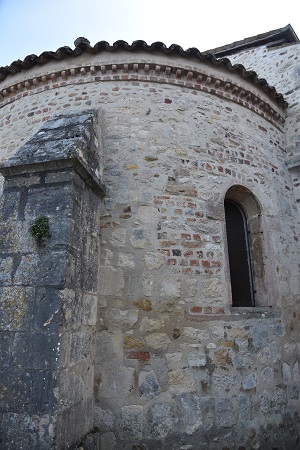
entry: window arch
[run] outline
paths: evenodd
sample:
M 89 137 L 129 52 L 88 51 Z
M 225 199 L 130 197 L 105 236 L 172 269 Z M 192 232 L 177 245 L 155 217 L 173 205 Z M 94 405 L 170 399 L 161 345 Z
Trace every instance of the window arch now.
M 266 306 L 269 304 L 268 291 L 266 279 L 264 248 L 264 235 L 262 229 L 260 204 L 252 192 L 243 186 L 239 185 L 233 185 L 226 193 L 224 201 L 227 242 L 228 264 L 231 282 L 232 306 Z

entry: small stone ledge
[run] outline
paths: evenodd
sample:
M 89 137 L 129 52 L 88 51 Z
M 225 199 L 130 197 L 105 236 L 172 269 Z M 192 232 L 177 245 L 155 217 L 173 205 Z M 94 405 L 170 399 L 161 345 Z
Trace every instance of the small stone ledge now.
M 198 322 L 209 321 L 236 321 L 248 319 L 276 319 L 280 317 L 280 308 L 264 307 L 232 307 L 230 312 L 222 312 L 223 308 L 201 307 L 193 307 L 188 310 L 190 311 L 185 311 L 184 315 L 185 319 Z

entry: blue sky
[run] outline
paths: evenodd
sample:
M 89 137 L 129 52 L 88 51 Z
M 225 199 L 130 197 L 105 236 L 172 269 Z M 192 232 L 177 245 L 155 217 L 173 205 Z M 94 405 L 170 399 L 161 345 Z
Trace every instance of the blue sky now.
M 54 51 L 65 45 L 74 48 L 74 40 L 80 36 L 85 36 L 93 45 L 102 39 L 112 43 L 121 38 L 130 43 L 139 38 L 150 44 L 155 41 L 161 41 L 168 45 L 176 43 L 186 49 L 193 46 L 202 51 L 274 29 L 282 27 L 290 23 L 300 38 L 300 0 L 292 0 L 285 2 L 274 0 L 253 0 L 249 2 L 239 0 L 215 0 L 211 1 L 197 0 L 153 0 L 147 1 L 132 0 L 0 0 L 0 40 L 1 44 L 0 59 L 0 66 L 9 65 L 13 60 L 22 59 L 29 54 L 39 54 L 46 50 Z M 288 4 L 288 8 L 283 7 Z

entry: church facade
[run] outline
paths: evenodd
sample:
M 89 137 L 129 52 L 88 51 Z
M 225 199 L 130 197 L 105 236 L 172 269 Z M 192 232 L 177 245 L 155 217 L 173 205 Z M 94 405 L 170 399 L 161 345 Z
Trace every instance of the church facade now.
M 1 379 L 1 441 L 4 449 L 52 449 L 151 450 L 299 449 L 300 442 L 299 406 L 300 352 L 299 208 L 300 202 L 300 43 L 291 25 L 203 53 L 194 48 L 184 51 L 177 44 L 168 48 L 158 42 L 148 46 L 144 41 L 107 43 L 102 41 L 92 47 L 84 37 L 75 40 L 75 50 L 65 47 L 0 68 L 1 207 L 0 212 Z

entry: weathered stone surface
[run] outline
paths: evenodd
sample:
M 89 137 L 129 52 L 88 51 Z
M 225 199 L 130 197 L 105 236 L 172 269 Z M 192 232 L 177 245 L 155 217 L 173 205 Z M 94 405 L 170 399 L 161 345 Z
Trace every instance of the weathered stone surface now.
M 140 372 L 139 377 L 139 394 L 141 398 L 150 399 L 152 399 L 159 395 L 161 391 L 155 375 L 154 371 L 149 371 L 151 372 Z
M 264 448 L 299 448 L 299 258 L 298 254 L 300 189 L 299 160 L 299 42 L 269 47 L 261 41 L 250 49 L 236 47 L 229 57 L 233 64 L 242 62 L 283 93 L 290 106 L 285 112 L 280 96 L 253 76 L 247 77 L 242 69 L 228 70 L 228 63 L 212 64 L 210 59 L 181 54 L 137 45 L 139 51 L 107 51 L 103 48 L 90 52 L 87 41 L 81 38 L 73 56 L 24 67 L 0 81 L 0 133 L 2 166 L 6 179 L 0 201 L 0 246 L 2 253 L 0 274 L 2 317 L 0 313 L 1 408 L 4 412 L 0 429 L 6 433 L 4 447 L 46 450 L 54 446 L 71 449 L 80 442 L 85 450 L 94 448 L 136 450 L 165 448 L 202 450 Z M 224 212 L 224 197 L 237 203 L 246 213 L 255 291 L 255 307 L 233 307 Z M 51 236 L 44 248 L 39 248 L 28 232 L 31 221 L 43 213 L 49 217 Z M 293 39 L 290 29 L 264 36 L 269 45 L 277 38 Z M 107 186 L 107 196 L 102 204 L 98 195 L 102 174 Z M 90 432 L 95 425 L 101 436 Z
M 143 407 L 138 405 L 132 405 L 130 406 L 124 406 L 121 410 L 121 428 L 123 432 L 123 440 L 133 439 L 133 440 L 142 438 L 143 428 Z
M 175 426 L 177 421 L 175 416 L 172 412 L 171 404 L 165 403 L 156 403 L 150 406 L 146 416 L 147 418 L 147 426 L 149 434 L 151 438 L 156 440 L 161 439 L 165 439 Z
M 161 349 L 166 350 L 169 346 L 171 342 L 166 333 L 154 333 L 146 336 L 146 341 L 147 345 L 155 349 Z
M 109 399 L 119 398 L 121 396 L 128 395 L 132 391 L 134 384 L 134 369 L 128 367 L 120 366 L 120 363 L 116 360 L 117 361 L 107 362 L 105 366 L 105 371 L 103 370 L 98 392 L 98 397 L 103 397 Z M 113 377 L 114 382 L 110 383 Z
M 107 409 L 107 410 L 100 409 L 102 408 L 98 406 L 95 406 L 94 413 L 94 425 L 101 431 L 106 431 L 113 430 L 114 428 L 115 421 L 115 417 L 112 411 L 112 410 Z
M 242 383 L 243 389 L 245 389 L 246 390 L 255 388 L 257 384 L 256 379 L 256 378 L 255 374 L 251 373 L 243 378 L 243 382 Z
M 158 269 L 163 265 L 165 260 L 164 255 L 160 254 L 162 253 L 149 252 L 145 254 L 145 264 L 147 269 L 151 270 Z
M 128 310 L 107 309 L 105 316 L 107 320 L 112 326 L 128 328 L 132 328 L 133 325 L 137 322 L 138 318 L 138 311 L 133 309 L 129 310 Z
M 140 327 L 140 331 L 143 332 L 147 332 L 147 333 L 159 330 L 165 326 L 166 320 L 162 318 L 150 319 L 152 318 L 145 317 L 141 320 Z
M 184 432 L 190 435 L 196 433 L 203 424 L 202 420 L 201 401 L 200 397 L 194 394 L 183 394 L 180 398 L 180 416 L 182 418 L 184 425 Z
M 103 266 L 101 268 L 101 287 L 103 295 L 121 295 L 122 291 L 124 287 L 124 279 L 123 272 L 119 269 L 114 269 L 113 267 Z
M 145 344 L 143 340 L 126 335 L 125 337 L 124 335 L 124 348 L 141 348 L 145 346 Z

